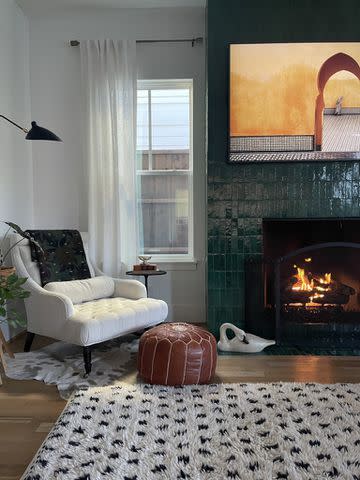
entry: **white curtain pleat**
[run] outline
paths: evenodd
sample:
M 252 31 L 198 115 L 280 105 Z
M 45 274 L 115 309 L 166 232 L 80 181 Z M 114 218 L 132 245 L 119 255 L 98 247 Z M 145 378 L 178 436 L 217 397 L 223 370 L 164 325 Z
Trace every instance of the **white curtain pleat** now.
M 136 41 L 89 40 L 80 42 L 82 77 L 85 102 L 86 134 L 86 152 L 88 168 L 89 222 L 90 258 L 108 275 L 123 275 L 125 270 L 135 262 L 137 249 L 136 195 L 135 172 L 136 150 Z

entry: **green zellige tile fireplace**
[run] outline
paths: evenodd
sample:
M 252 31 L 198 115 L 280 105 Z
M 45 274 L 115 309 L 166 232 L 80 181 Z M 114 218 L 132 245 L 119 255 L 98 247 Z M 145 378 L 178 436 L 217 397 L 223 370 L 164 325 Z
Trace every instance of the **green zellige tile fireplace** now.
M 295 219 L 360 219 L 359 191 L 360 187 L 360 169 L 358 160 L 343 161 L 340 154 L 338 162 L 331 153 L 328 159 L 299 163 L 268 163 L 228 164 L 229 94 L 229 46 L 235 43 L 338 42 L 359 42 L 360 11 L 356 0 L 345 0 L 334 9 L 324 2 L 257 2 L 230 0 L 223 2 L 208 0 L 207 24 L 208 100 L 208 325 L 211 331 L 218 335 L 220 325 L 226 321 L 245 328 L 249 320 L 246 316 L 248 309 L 245 292 L 245 282 L 248 288 L 248 264 L 263 266 L 265 259 L 263 241 L 263 222 L 268 219 L 278 220 Z M 250 293 L 255 304 L 259 297 Z M 319 336 L 322 327 L 316 326 Z
M 260 261 L 263 257 L 263 221 L 267 219 L 335 218 L 360 217 L 359 195 L 360 183 L 360 169 L 358 163 L 339 162 L 339 163 L 304 164 L 240 165 L 235 167 L 222 163 L 209 164 L 208 193 L 208 303 L 209 326 L 216 334 L 221 323 L 228 321 L 245 328 L 245 265 L 248 260 Z

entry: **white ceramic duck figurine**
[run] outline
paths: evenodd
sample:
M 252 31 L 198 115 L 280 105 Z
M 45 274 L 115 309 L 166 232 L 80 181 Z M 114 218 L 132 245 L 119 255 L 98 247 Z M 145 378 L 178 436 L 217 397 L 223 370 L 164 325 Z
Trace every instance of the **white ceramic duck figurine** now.
M 234 325 L 229 323 L 223 323 L 220 328 L 220 339 L 218 345 L 219 350 L 228 352 L 232 352 L 255 353 L 261 351 L 268 346 L 275 344 L 275 341 L 262 338 L 252 334 L 246 333 L 242 330 Z M 228 329 L 233 331 L 235 335 L 233 339 L 228 339 L 227 332 Z

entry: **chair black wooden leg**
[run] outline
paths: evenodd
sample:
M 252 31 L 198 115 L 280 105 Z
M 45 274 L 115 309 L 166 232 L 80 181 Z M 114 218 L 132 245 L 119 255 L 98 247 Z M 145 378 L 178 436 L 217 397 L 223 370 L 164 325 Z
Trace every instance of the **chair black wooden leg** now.
M 86 374 L 89 374 L 91 371 L 91 366 L 92 368 L 91 361 L 91 347 L 87 346 L 83 347 L 83 354 L 85 369 Z
M 27 332 L 26 337 L 24 348 L 24 352 L 29 352 L 31 348 L 33 340 L 35 336 L 35 334 L 31 332 Z

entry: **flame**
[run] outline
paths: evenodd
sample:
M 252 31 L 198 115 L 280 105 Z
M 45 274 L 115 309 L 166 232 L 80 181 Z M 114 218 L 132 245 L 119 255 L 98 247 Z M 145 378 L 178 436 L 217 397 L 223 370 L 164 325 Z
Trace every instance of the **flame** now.
M 315 286 L 315 281 L 310 274 L 305 271 L 305 268 L 301 268 L 294 264 L 294 269 L 295 267 L 297 273 L 294 276 L 296 280 L 292 287 L 292 290 L 297 291 L 309 292 L 309 301 L 305 305 L 306 307 L 321 306 L 322 304 L 316 302 L 316 299 L 324 298 L 324 293 L 318 293 L 321 292 L 326 292 L 331 290 L 332 277 L 331 273 L 325 273 L 324 276 L 317 278 L 316 276 L 316 282 L 321 284 L 321 286 L 317 284 Z M 305 262 L 309 263 L 313 260 L 310 258 L 305 258 Z M 290 304 L 293 305 L 298 305 L 296 304 Z
M 310 281 L 304 269 L 300 268 L 301 267 L 296 267 L 298 273 L 294 276 L 297 280 L 297 282 L 293 285 L 292 289 L 298 291 L 312 291 L 314 288 L 314 281 L 312 280 Z
M 331 275 L 333 274 L 329 273 L 325 273 L 324 278 L 320 278 L 319 281 L 320 283 L 325 284 L 330 284 L 331 282 Z
M 320 298 L 324 298 L 324 294 L 313 293 L 315 294 L 310 296 L 309 297 L 310 302 L 308 302 L 304 305 L 307 307 L 317 306 L 321 306 L 321 304 L 319 303 L 314 302 L 314 299 Z

